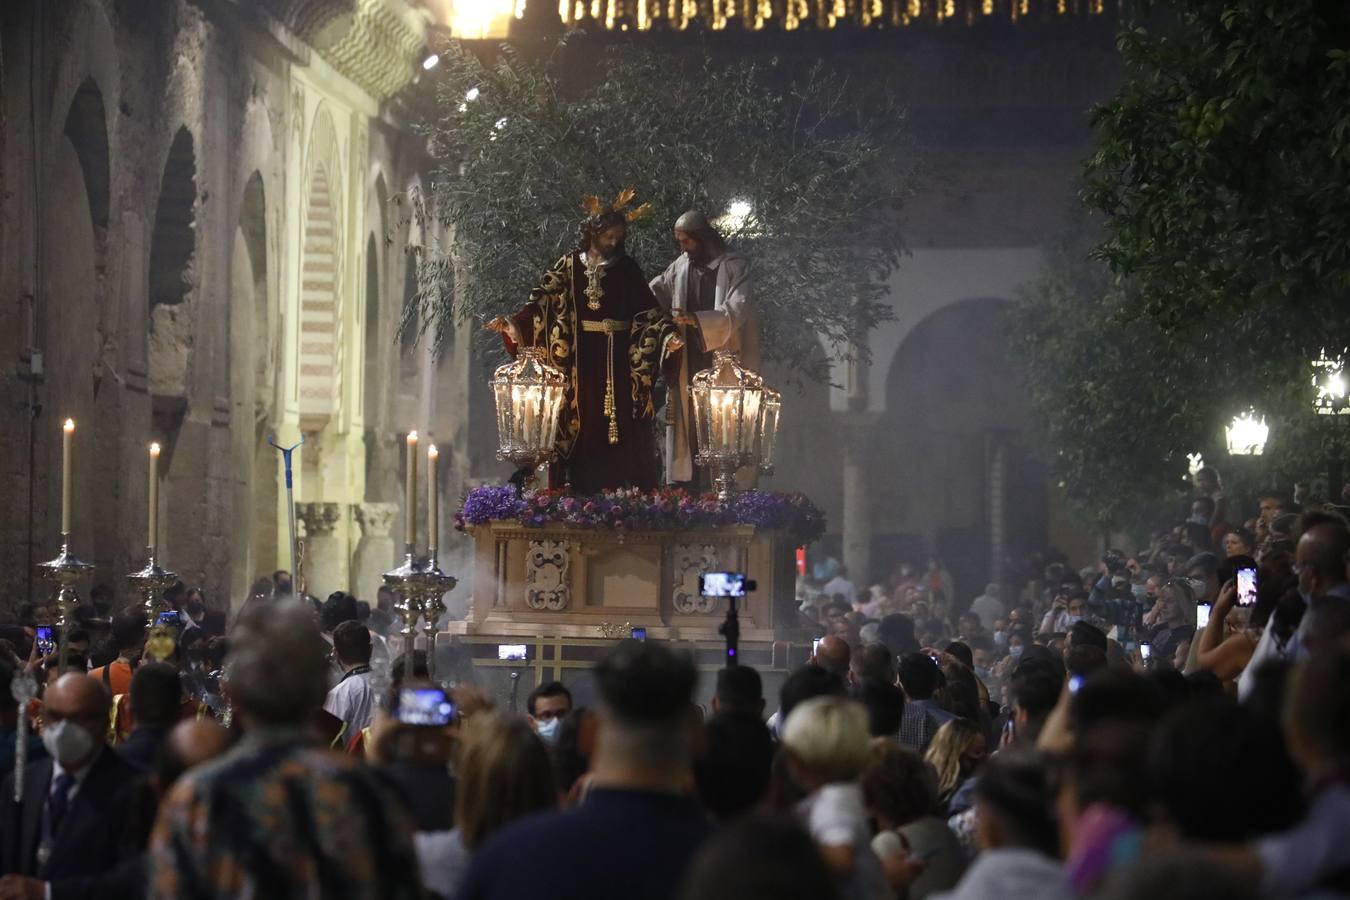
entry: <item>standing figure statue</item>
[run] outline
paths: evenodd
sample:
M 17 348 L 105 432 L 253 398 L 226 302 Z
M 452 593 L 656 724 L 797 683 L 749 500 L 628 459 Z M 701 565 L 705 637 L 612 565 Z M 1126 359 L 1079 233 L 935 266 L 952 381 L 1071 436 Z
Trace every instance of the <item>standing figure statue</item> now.
M 670 312 L 685 338 L 686 350 L 680 362 L 678 382 L 671 385 L 665 454 L 666 482 L 687 484 L 705 490 L 710 484 L 706 471 L 696 482 L 693 461 L 696 450 L 689 388 L 691 376 L 711 366 L 714 350 L 735 350 L 744 366 L 756 370 L 760 364 L 758 324 L 753 309 L 747 261 L 729 248 L 702 212 L 690 211 L 680 216 L 674 224 L 674 236 L 683 253 L 649 284 L 661 306 Z
M 675 363 L 684 344 L 672 319 L 659 307 L 638 264 L 624 252 L 627 224 L 648 212 L 647 204 L 630 209 L 635 193 L 628 188 L 610 206 L 591 196 L 582 204 L 588 215 L 581 225 L 579 246 L 552 265 L 519 314 L 492 320 L 487 327 L 502 334 L 508 351 L 514 356 L 521 346 L 543 346 L 548 360 L 568 374 L 550 477 L 551 487 L 569 485 L 576 494 L 592 494 L 606 489 L 628 487 L 650 490 L 658 486 L 660 473 L 655 437 L 653 388 L 664 367 Z

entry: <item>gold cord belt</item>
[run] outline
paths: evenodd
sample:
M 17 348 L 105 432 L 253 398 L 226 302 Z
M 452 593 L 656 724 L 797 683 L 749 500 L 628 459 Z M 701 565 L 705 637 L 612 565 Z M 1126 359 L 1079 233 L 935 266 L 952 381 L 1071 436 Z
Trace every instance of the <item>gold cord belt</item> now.
M 614 334 L 630 331 L 631 322 L 626 320 L 606 319 L 603 320 L 582 320 L 582 328 L 583 332 L 602 333 L 607 336 L 607 374 L 606 391 L 603 410 L 609 421 L 608 428 L 608 443 L 617 444 L 619 440 L 614 385 Z

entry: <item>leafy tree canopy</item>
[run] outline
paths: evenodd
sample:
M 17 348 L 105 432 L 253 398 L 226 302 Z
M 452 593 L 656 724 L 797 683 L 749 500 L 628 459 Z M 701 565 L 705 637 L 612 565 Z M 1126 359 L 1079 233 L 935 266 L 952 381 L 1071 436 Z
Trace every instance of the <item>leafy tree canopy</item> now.
M 1246 496 L 1271 485 L 1290 489 L 1295 479 L 1314 480 L 1324 472 L 1328 458 L 1341 454 L 1350 423 L 1313 414 L 1309 361 L 1296 347 L 1270 341 L 1261 330 L 1269 312 L 1233 317 L 1222 311 L 1202 315 L 1195 327 L 1200 336 L 1192 345 L 1173 348 L 1162 322 L 1127 312 L 1140 301 L 1131 282 L 1118 280 L 1092 252 L 1101 237 L 1101 223 L 1080 212 L 1079 221 L 1048 254 L 1044 268 L 1011 309 L 1011 341 L 1025 376 L 1053 470 L 1081 518 L 1101 528 L 1124 528 L 1143 534 L 1183 508 L 1180 499 L 1187 491 L 1188 454 L 1197 453 L 1220 470 L 1229 489 Z M 1248 408 L 1256 408 L 1271 428 L 1264 456 L 1232 457 L 1227 454 L 1225 426 Z
M 839 354 L 862 342 L 869 330 L 889 316 L 885 282 L 900 258 L 897 211 L 912 188 L 913 171 L 902 111 L 876 86 L 853 84 L 817 65 L 800 69 L 774 60 L 718 59 L 703 51 L 669 53 L 648 44 L 599 45 L 573 35 L 537 57 L 506 47 L 488 61 L 458 44 L 441 56 L 436 119 L 429 134 L 437 165 L 425 209 L 448 226 L 450 253 L 424 248 L 418 301 L 406 325 L 430 327 L 439 340 L 454 319 L 480 320 L 517 309 L 549 263 L 575 244 L 583 195 L 611 198 L 630 185 L 653 214 L 629 227 L 628 250 L 652 277 L 679 253 L 670 231 L 675 218 L 688 208 L 704 209 L 752 264 L 767 356 L 792 362 L 802 374 L 823 378 L 828 368 L 820 346 Z
M 1071 499 L 1096 524 L 1140 527 L 1156 523 L 1159 501 L 1185 488 L 1186 454 L 1199 451 L 1232 482 L 1249 489 L 1313 476 L 1345 452 L 1347 424 L 1313 415 L 1310 361 L 1324 348 L 1335 354 L 1350 343 L 1350 4 L 1340 0 L 1160 0 L 1118 36 L 1126 74 L 1114 98 L 1093 112 L 1099 148 L 1086 165 L 1086 205 L 1095 215 L 1050 254 L 1044 271 L 1014 312 L 1015 334 L 1052 457 Z M 1224 425 L 1251 406 L 1271 425 L 1265 456 L 1230 459 L 1225 450 Z
M 1350 318 L 1350 190 L 1350 5 L 1341 0 L 1161 0 L 1148 23 L 1124 29 L 1118 38 L 1127 72 L 1118 94 L 1093 114 L 1100 147 L 1087 166 L 1089 205 L 1106 215 L 1107 238 L 1099 250 L 1118 275 L 1129 276 L 1135 287 L 1123 312 L 1153 318 L 1172 342 L 1190 341 L 1212 313 L 1255 317 L 1265 335 L 1315 353 L 1330 329 L 1345 337 Z

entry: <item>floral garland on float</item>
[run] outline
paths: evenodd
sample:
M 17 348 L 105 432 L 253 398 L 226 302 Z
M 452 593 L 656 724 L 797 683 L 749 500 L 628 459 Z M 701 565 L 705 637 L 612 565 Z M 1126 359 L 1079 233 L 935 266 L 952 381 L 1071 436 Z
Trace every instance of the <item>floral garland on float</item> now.
M 719 500 L 716 494 L 695 494 L 683 489 L 663 488 L 648 492 L 621 489 L 590 496 L 575 496 L 563 490 L 542 490 L 524 497 L 515 485 L 478 487 L 468 492 L 454 522 L 459 530 L 498 521 L 515 521 L 526 527 L 540 528 L 555 524 L 581 528 L 666 531 L 699 530 L 735 526 L 751 526 L 758 529 L 786 531 L 802 546 L 819 538 L 825 531 L 825 515 L 805 494 L 750 490 L 737 493 L 727 500 Z

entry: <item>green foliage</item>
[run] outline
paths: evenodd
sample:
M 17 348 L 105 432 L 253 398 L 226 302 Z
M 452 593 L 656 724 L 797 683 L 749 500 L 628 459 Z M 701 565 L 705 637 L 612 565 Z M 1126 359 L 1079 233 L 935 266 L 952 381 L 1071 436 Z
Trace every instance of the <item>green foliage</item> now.
M 1341 0 L 1164 0 L 1151 23 L 1124 29 L 1119 38 L 1127 75 L 1116 97 L 1094 112 L 1100 147 L 1087 166 L 1089 205 L 1108 216 L 1101 254 L 1118 274 L 1129 277 L 1137 287 L 1127 311 L 1154 319 L 1172 344 L 1193 340 L 1207 314 L 1256 316 L 1266 337 L 1315 353 L 1329 330 L 1344 336 L 1350 323 L 1350 190 L 1350 5 Z
M 538 59 L 506 47 L 489 63 L 460 46 L 451 47 L 439 69 L 437 119 L 429 131 L 438 165 L 426 208 L 449 227 L 450 255 L 426 247 L 413 321 L 441 336 L 455 319 L 478 320 L 517 310 L 546 267 L 576 242 L 582 196 L 595 193 L 607 201 L 631 185 L 653 213 L 629 228 L 628 250 L 652 277 L 678 254 L 670 226 L 685 209 L 702 208 L 714 219 L 742 200 L 753 213 L 726 236 L 751 260 L 767 355 L 800 364 L 799 372 L 819 379 L 826 371 L 819 345 L 843 352 L 889 316 L 885 283 L 901 252 L 895 216 L 913 181 L 902 114 L 882 92 L 855 86 L 818 65 L 799 72 L 771 63 L 716 59 L 704 52 L 667 53 L 650 45 L 600 46 L 572 36 Z
M 1201 452 L 1237 492 L 1314 476 L 1345 449 L 1348 424 L 1313 416 L 1310 358 L 1350 345 L 1350 79 L 1350 5 L 1340 0 L 1164 0 L 1153 5 L 1154 15 L 1121 31 L 1125 78 L 1115 97 L 1093 112 L 1099 147 L 1086 166 L 1086 203 L 1100 218 L 1100 228 L 1082 227 L 1050 255 L 1045 270 L 1014 311 L 1015 335 L 1057 472 L 1080 511 L 1099 526 L 1144 527 L 1172 510 L 1164 501 L 1185 489 L 1186 453 Z M 1250 406 L 1265 415 L 1271 430 L 1265 457 L 1235 459 L 1226 454 L 1223 426 Z
M 1306 356 L 1261 334 L 1274 318 L 1269 310 L 1234 317 L 1220 311 L 1193 323 L 1200 338 L 1190 345 L 1172 345 L 1163 322 L 1132 312 L 1138 302 L 1132 283 L 1114 278 L 1106 265 L 1091 254 L 1102 232 L 1085 218 L 1049 253 L 1044 268 L 1011 309 L 1011 341 L 1024 373 L 1054 471 L 1079 515 L 1099 528 L 1122 528 L 1143 534 L 1179 511 L 1187 486 L 1187 454 L 1198 452 L 1221 472 L 1230 492 L 1250 497 L 1257 489 L 1275 485 L 1290 489 L 1295 479 L 1313 480 L 1324 471 L 1327 458 L 1342 453 L 1348 423 L 1318 417 L 1311 412 L 1311 375 Z M 1250 406 L 1263 413 L 1271 430 L 1264 456 L 1237 458 L 1227 455 L 1224 426 Z

